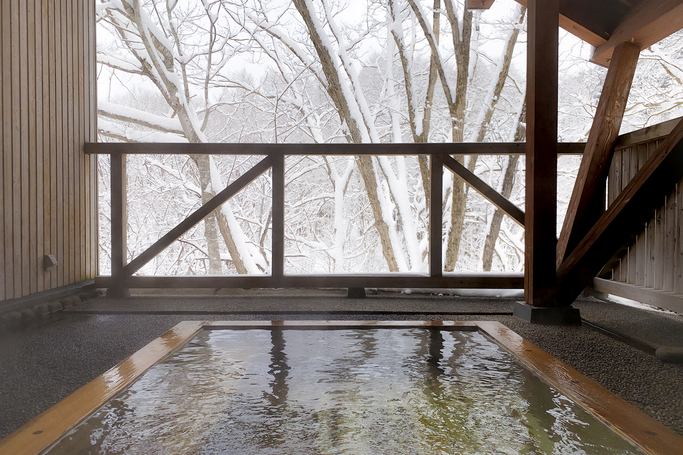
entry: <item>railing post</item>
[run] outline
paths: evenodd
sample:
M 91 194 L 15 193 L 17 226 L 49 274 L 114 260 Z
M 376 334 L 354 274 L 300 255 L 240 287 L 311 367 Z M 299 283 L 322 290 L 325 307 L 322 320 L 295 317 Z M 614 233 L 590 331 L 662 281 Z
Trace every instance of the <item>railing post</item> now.
M 285 241 L 284 224 L 285 184 L 285 155 L 279 153 L 271 155 L 272 163 L 272 240 L 271 273 L 276 282 L 284 276 L 284 245 Z
M 441 277 L 443 273 L 442 248 L 442 218 L 443 220 L 442 205 L 443 171 L 443 157 L 441 153 L 431 153 L 430 192 L 430 277 Z
M 127 254 L 127 238 L 126 234 L 127 220 L 127 189 L 126 158 L 126 154 L 115 153 L 110 156 L 111 160 L 111 165 L 110 169 L 111 181 L 110 189 L 111 193 L 111 266 L 112 284 L 107 290 L 107 296 L 112 297 L 124 297 L 129 295 L 129 290 L 123 283 L 122 270 L 126 264 Z

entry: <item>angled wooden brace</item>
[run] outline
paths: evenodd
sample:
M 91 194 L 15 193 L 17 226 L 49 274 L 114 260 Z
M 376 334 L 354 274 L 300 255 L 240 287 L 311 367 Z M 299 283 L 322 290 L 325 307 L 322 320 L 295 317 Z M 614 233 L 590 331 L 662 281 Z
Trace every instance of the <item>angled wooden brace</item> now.
M 558 303 L 568 305 L 591 283 L 593 278 L 625 242 L 641 228 L 661 201 L 661 196 L 667 193 L 683 176 L 683 119 L 661 144 L 655 153 L 645 164 L 560 266 L 557 272 L 559 286 Z
M 272 156 L 268 156 L 258 163 L 229 185 L 205 204 L 191 214 L 123 268 L 121 272 L 121 279 L 125 280 L 126 276 L 131 276 L 146 264 L 164 249 L 207 216 L 225 202 L 271 167 L 273 160 Z
M 565 218 L 557 246 L 557 266 L 561 263 L 604 212 L 606 179 L 614 151 L 614 145 L 620 129 L 639 55 L 639 48 L 629 43 L 623 43 L 616 48 L 607 74 L 598 105 Z
M 459 176 L 475 189 L 493 204 L 509 216 L 522 227 L 524 227 L 525 219 L 524 212 L 470 171 L 459 163 L 449 155 L 443 155 L 443 164 L 450 170 Z

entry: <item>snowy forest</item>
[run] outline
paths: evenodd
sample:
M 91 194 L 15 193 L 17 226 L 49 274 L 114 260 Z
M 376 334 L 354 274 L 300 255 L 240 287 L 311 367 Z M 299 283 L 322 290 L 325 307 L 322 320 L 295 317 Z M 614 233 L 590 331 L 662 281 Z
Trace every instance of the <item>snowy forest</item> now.
M 525 140 L 526 9 L 512 0 L 497 0 L 489 11 L 468 11 L 463 0 L 102 0 L 97 4 L 98 132 L 100 142 L 323 143 L 521 142 Z M 285 274 L 428 272 L 430 162 L 426 155 L 399 156 L 288 156 L 285 162 Z M 128 155 L 128 262 L 262 158 L 257 156 L 161 155 Z M 271 177 L 266 172 L 166 249 L 138 273 L 145 275 L 269 274 L 271 261 Z M 519 271 L 523 270 L 524 230 L 449 171 L 443 170 L 443 271 Z M 683 115 L 683 33 L 678 33 L 642 51 L 621 133 Z M 577 142 L 586 141 L 607 69 L 589 62 L 592 47 L 561 30 L 558 141 Z M 510 155 L 453 156 L 516 205 L 524 209 L 524 157 Z M 109 159 L 99 158 L 100 275 L 110 272 Z M 560 156 L 558 164 L 558 228 L 569 200 L 580 156 Z

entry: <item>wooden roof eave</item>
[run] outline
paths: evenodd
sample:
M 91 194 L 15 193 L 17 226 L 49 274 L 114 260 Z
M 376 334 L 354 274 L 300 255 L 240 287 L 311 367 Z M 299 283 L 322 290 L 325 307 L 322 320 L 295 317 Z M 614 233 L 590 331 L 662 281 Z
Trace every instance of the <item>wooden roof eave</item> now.
M 615 47 L 624 42 L 631 42 L 642 50 L 658 42 L 683 28 L 683 0 L 647 0 L 640 3 L 625 17 L 617 28 L 613 31 L 609 40 L 596 47 L 591 61 L 604 65 L 608 65 Z
M 605 37 L 583 25 L 580 18 L 571 19 L 560 12 L 559 21 L 560 27 L 595 47 L 591 61 L 602 66 L 608 66 L 615 48 L 622 43 L 631 42 L 643 50 L 683 28 L 683 0 L 642 0 L 626 14 L 617 27 L 612 30 L 605 30 Z M 475 9 L 489 9 L 494 2 L 490 0 L 468 0 L 468 8 Z M 526 7 L 529 0 L 515 0 Z

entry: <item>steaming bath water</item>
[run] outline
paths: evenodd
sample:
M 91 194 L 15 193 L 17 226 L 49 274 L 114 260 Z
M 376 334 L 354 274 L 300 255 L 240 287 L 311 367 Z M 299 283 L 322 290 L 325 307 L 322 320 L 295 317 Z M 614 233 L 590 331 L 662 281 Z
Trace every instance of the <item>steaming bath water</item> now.
M 320 453 L 377 454 L 546 454 L 623 454 L 642 453 L 601 422 L 525 368 L 510 354 L 479 332 L 420 328 L 396 329 L 275 330 L 203 330 L 179 352 L 152 368 L 123 393 L 108 402 L 44 453 L 55 454 L 316 454 Z

